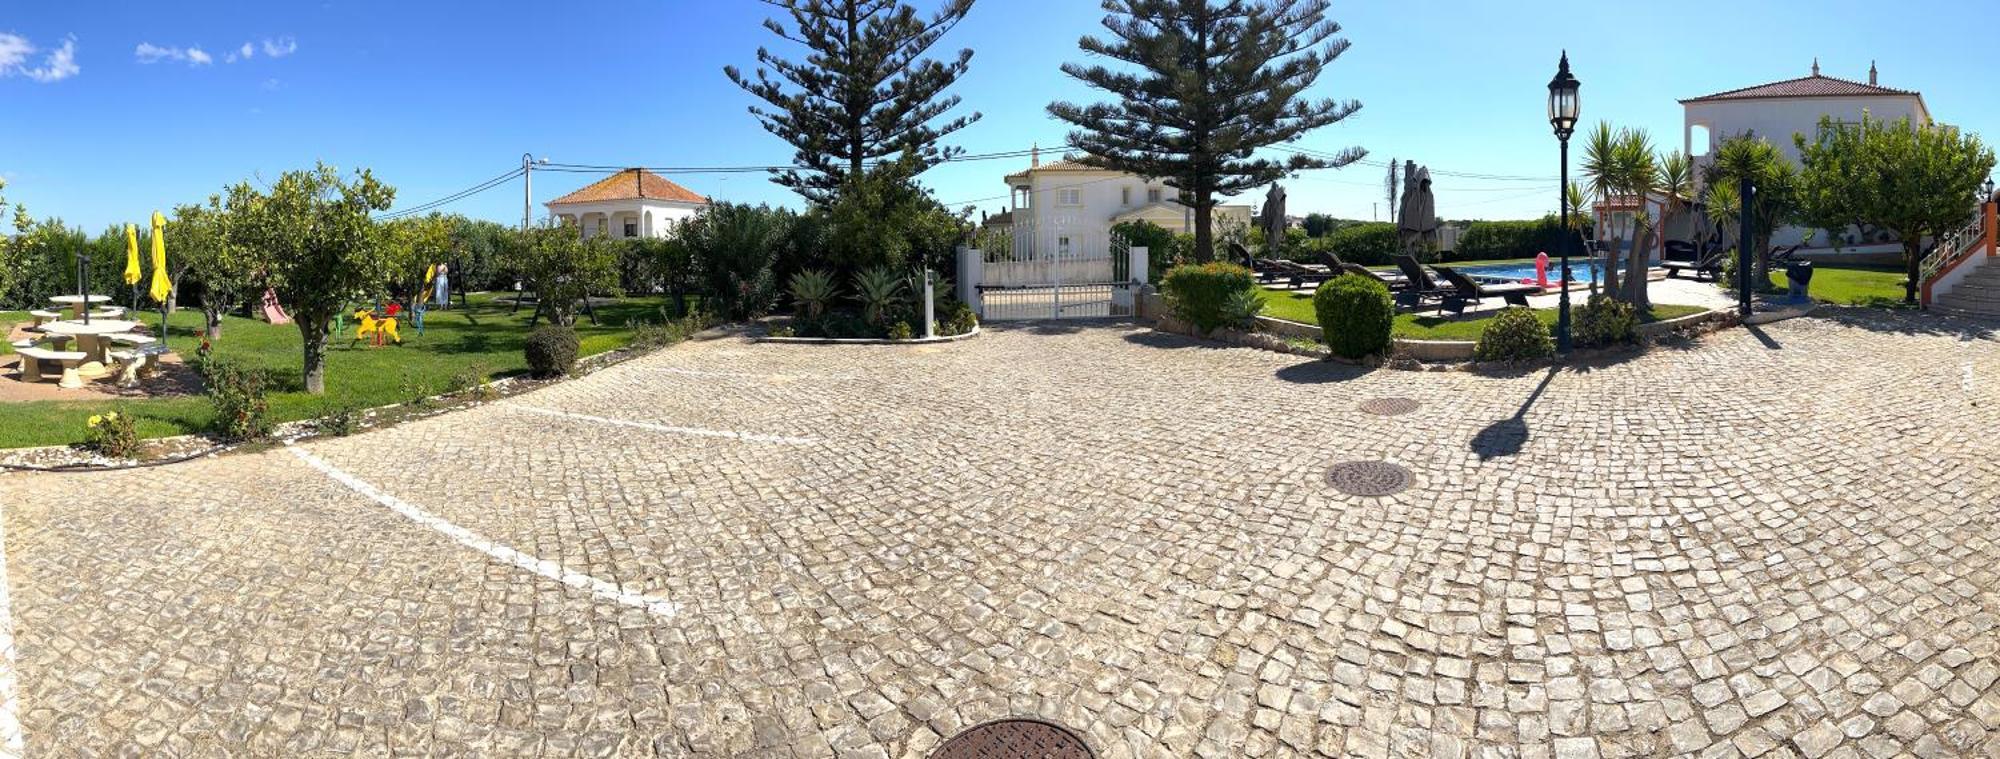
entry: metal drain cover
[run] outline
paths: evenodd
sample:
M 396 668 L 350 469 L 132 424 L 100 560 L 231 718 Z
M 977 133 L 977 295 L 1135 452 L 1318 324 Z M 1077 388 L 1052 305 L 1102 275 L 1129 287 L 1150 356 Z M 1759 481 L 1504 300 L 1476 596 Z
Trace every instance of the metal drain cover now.
M 1410 413 L 1419 409 L 1421 404 L 1415 399 L 1404 397 L 1385 397 L 1367 400 L 1360 404 L 1359 409 L 1366 413 L 1385 416 L 1392 416 Z
M 949 739 L 930 755 L 932 759 L 1094 759 L 1094 754 L 1083 740 L 1070 730 L 1050 722 L 1033 719 L 1007 719 L 982 724 L 966 730 Z
M 1413 482 L 1413 475 L 1406 467 L 1383 461 L 1355 461 L 1337 464 L 1330 468 L 1327 475 L 1327 482 L 1340 491 L 1352 495 L 1368 497 L 1378 497 L 1396 494 L 1408 488 Z

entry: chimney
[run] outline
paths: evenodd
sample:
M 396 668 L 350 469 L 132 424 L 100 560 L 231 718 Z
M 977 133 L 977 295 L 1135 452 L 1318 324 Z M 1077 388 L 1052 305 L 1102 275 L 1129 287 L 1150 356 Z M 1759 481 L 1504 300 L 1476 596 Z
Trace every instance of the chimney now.
M 1819 62 L 1816 55 L 1813 60 L 1811 71 L 1811 75 L 1815 77 L 1820 76 L 1821 72 Z
M 1035 168 L 1039 167 L 1039 148 L 1038 143 L 1032 144 L 1031 153 L 1031 168 Z
M 1878 85 L 1878 73 L 1875 62 L 1871 60 L 1871 64 L 1869 72 L 1869 77 L 1868 82 L 1871 86 Z

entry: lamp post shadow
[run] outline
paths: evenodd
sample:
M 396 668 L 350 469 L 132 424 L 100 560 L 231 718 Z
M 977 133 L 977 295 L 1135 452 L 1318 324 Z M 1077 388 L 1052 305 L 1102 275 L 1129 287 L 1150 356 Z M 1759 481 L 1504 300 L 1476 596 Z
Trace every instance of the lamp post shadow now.
M 1550 367 L 1539 384 L 1511 417 L 1494 422 L 1480 431 L 1470 443 L 1470 448 L 1483 461 L 1516 455 L 1523 449 L 1531 434 L 1525 420 L 1525 415 L 1547 389 L 1558 372 L 1558 368 Z

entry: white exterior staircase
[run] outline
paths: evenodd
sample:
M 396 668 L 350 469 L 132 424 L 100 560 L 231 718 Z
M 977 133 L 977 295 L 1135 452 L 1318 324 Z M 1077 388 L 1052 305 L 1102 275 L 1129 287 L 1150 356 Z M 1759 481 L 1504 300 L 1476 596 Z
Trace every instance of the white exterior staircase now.
M 1921 263 L 1919 280 L 1922 302 L 1926 308 L 1940 312 L 2000 319 L 2000 262 L 2000 246 L 1996 244 L 1996 227 L 2000 227 L 1995 204 L 1989 201 L 1981 204 L 1965 227 L 1939 239 L 1932 254 Z
M 1993 318 L 2000 318 L 2000 267 L 1991 256 L 1975 255 L 1953 271 L 1967 270 L 1940 293 L 1934 286 L 1932 309 L 1942 312 Z

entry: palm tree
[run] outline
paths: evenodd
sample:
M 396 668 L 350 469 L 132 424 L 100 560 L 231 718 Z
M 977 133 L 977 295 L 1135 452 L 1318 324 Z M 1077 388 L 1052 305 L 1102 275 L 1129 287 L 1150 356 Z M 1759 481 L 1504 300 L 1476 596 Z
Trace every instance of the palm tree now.
M 1587 133 L 1583 141 L 1584 155 L 1580 169 L 1588 191 L 1600 203 L 1608 201 L 1615 192 L 1619 181 L 1617 162 L 1618 139 L 1608 122 L 1601 121 Z M 1613 215 L 1607 222 L 1604 229 L 1597 230 L 1601 236 L 1609 234 L 1610 249 L 1616 251 L 1620 238 L 1620 230 Z M 1592 280 L 1592 294 L 1597 292 L 1597 282 Z
M 1620 131 L 1616 150 L 1619 190 L 1636 204 L 1632 243 L 1626 255 L 1622 296 L 1615 275 L 1607 274 L 1607 290 L 1619 299 L 1631 304 L 1643 315 L 1649 308 L 1646 292 L 1651 249 L 1655 246 L 1656 227 L 1646 208 L 1647 200 L 1657 192 L 1658 167 L 1650 135 L 1642 129 L 1626 129 Z M 1616 251 L 1611 254 L 1615 262 Z M 1608 272 L 1616 267 L 1607 267 Z
M 1718 182 L 1710 181 L 1706 188 L 1705 210 L 1709 220 L 1724 241 L 1738 239 L 1732 228 L 1740 221 L 1740 203 L 1739 192 L 1734 184 L 1727 182 Z M 1733 289 L 1735 285 L 1732 279 L 1724 285 Z M 1728 260 L 1736 260 L 1736 256 L 1732 254 Z

